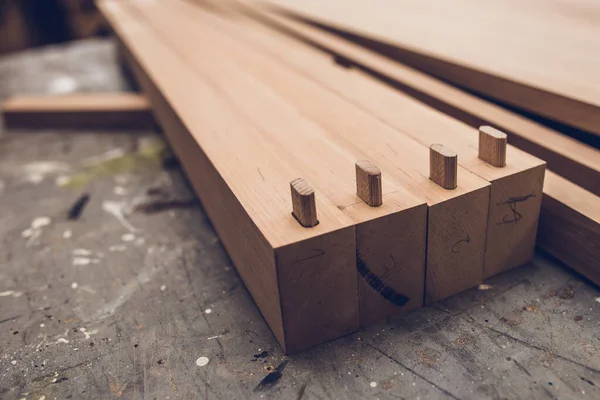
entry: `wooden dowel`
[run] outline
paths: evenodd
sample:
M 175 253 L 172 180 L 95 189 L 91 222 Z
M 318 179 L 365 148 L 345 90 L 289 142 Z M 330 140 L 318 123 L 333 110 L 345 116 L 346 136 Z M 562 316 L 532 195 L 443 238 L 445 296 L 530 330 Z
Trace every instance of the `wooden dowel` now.
M 506 134 L 490 126 L 481 126 L 479 129 L 479 144 L 478 157 L 482 160 L 491 165 L 497 167 L 505 167 L 506 163 L 506 158 L 507 136 Z
M 315 197 L 314 191 L 306 181 L 304 178 L 297 178 L 290 183 L 292 199 L 293 213 L 294 216 L 303 227 L 312 227 L 318 225 Z
M 366 160 L 356 161 L 356 185 L 357 195 L 367 204 L 372 207 L 378 207 L 382 205 L 382 190 L 381 171 L 369 161 Z
M 457 165 L 458 167 L 457 153 L 441 144 L 434 144 L 430 146 L 430 179 L 437 184 L 446 189 L 455 189 L 457 186 Z

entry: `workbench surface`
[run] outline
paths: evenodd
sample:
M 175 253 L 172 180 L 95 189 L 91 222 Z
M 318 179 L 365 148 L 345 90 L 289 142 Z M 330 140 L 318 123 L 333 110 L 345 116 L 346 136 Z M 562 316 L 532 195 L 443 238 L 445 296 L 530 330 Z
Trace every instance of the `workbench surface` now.
M 300 354 L 286 357 L 251 299 L 175 161 L 168 156 L 157 132 L 13 132 L 0 133 L 0 399 L 232 399 L 255 398 L 315 399 L 368 398 L 391 399 L 465 399 L 600 398 L 600 292 L 576 274 L 539 254 L 531 264 L 492 279 L 481 287 L 401 317 L 390 319 Z M 16 93 L 65 93 L 75 91 L 117 91 L 129 86 L 119 68 L 111 40 L 95 39 L 0 58 L 0 98 Z

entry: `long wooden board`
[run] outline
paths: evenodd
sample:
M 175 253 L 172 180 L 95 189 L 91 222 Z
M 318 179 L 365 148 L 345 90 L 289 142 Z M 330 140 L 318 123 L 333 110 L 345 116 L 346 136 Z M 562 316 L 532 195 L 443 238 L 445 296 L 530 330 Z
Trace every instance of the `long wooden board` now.
M 586 190 L 555 174 L 549 172 L 544 183 L 544 196 L 538 236 L 538 246 L 600 286 L 600 198 Z
M 542 188 L 545 165 L 543 161 L 509 146 L 507 166 L 502 168 L 493 167 L 478 158 L 477 136 L 470 127 L 385 86 L 367 77 L 341 71 L 309 47 L 277 35 L 272 31 L 261 30 L 255 25 L 240 26 L 240 20 L 226 21 L 216 16 L 209 20 L 203 20 L 204 24 L 219 28 L 253 47 L 274 57 L 343 97 L 404 134 L 428 147 L 434 143 L 444 143 L 459 153 L 459 164 L 468 170 L 491 183 L 491 193 L 485 256 L 484 278 L 528 262 L 533 256 L 542 195 Z M 284 95 L 289 97 L 301 90 L 297 88 Z
M 104 1 L 98 5 L 119 36 L 126 49 L 125 53 L 184 167 L 206 211 L 246 285 L 272 330 L 286 352 L 292 353 L 353 331 L 358 328 L 358 316 L 355 239 L 353 221 L 319 192 L 316 199 L 320 224 L 310 229 L 301 227 L 291 214 L 289 182 L 300 174 L 274 148 L 261 138 L 262 133 L 224 102 L 217 92 L 180 59 L 179 55 L 155 37 L 153 33 L 124 11 L 120 2 Z
M 291 103 L 302 115 L 319 123 L 324 129 L 324 134 L 359 158 L 365 155 L 370 160 L 412 192 L 427 199 L 429 205 L 426 301 L 435 301 L 479 284 L 482 280 L 489 184 L 460 168 L 459 187 L 453 191 L 442 189 L 427 178 L 429 169 L 428 149 L 417 142 L 401 135 L 363 111 L 323 88 L 262 54 L 247 49 L 244 45 L 198 23 L 207 14 L 187 3 L 173 1 L 167 6 L 152 5 L 142 2 L 135 3 L 141 13 L 156 27 L 162 22 L 162 32 L 172 38 L 171 43 L 174 47 L 186 39 L 200 36 L 206 39 L 201 44 L 195 43 L 195 48 L 202 50 L 194 65 L 201 69 L 213 68 L 219 72 L 212 75 L 216 79 L 222 75 L 223 84 L 232 85 L 235 90 L 241 90 L 240 82 L 232 83 L 232 77 L 236 68 L 273 89 L 280 98 Z M 176 22 L 181 28 L 175 34 L 171 28 Z M 464 243 L 460 250 L 452 246 L 458 242 Z M 211 66 L 206 66 L 205 59 L 208 55 L 211 60 Z M 230 50 L 223 54 L 222 48 Z M 273 123 L 262 120 L 262 124 Z M 187 51 L 191 60 L 194 56 Z M 230 71 L 221 75 L 221 71 Z
M 600 82 L 597 78 L 597 72 L 600 68 L 600 58 L 597 49 L 600 26 L 566 11 L 557 12 L 557 3 L 540 0 L 524 2 L 517 0 L 499 2 L 490 0 L 482 1 L 460 0 L 451 2 L 441 2 L 434 0 L 406 0 L 401 2 L 344 0 L 320 1 L 269 0 L 269 4 L 281 6 L 306 18 L 347 33 L 372 40 L 374 46 L 385 47 L 387 54 L 407 64 L 458 85 L 547 117 L 600 135 Z M 598 14 L 600 7 L 587 2 L 589 12 Z M 576 0 L 572 5 L 562 3 L 561 8 L 566 9 L 579 7 Z
M 149 103 L 144 96 L 136 93 L 121 93 L 98 93 L 59 95 L 55 96 L 41 95 L 17 95 L 6 100 L 2 105 L 5 128 L 10 129 L 137 129 L 152 129 L 156 126 Z
M 379 55 L 310 27 L 271 15 L 279 23 L 278 27 L 319 49 L 343 57 L 346 63 L 355 63 L 369 70 L 385 74 L 386 79 L 392 79 L 414 95 L 443 110 L 450 115 L 476 126 L 483 124 L 493 124 L 508 132 L 511 143 L 526 151 L 548 160 L 548 167 L 564 177 L 563 178 L 550 171 L 546 173 L 537 245 L 598 284 L 600 280 L 597 272 L 600 249 L 597 245 L 600 239 L 597 211 L 600 207 L 600 151 L 495 105 L 403 65 L 391 61 Z
M 287 33 L 328 54 L 344 60 L 347 65 L 352 65 L 396 87 L 427 104 L 473 127 L 488 125 L 496 127 L 509 135 L 509 143 L 546 161 L 549 169 L 600 196 L 600 152 L 595 149 L 567 136 L 528 119 L 407 66 L 393 61 L 374 52 L 327 33 L 287 18 L 283 19 L 272 13 L 264 14 L 267 10 L 259 10 L 262 16 L 269 16 L 267 22 Z M 258 10 L 245 7 L 246 11 Z

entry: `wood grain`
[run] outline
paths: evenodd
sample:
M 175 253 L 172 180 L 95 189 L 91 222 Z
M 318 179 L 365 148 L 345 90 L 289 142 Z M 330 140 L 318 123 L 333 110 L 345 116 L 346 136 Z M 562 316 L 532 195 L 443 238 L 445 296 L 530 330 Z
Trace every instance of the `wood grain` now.
M 356 161 L 356 180 L 357 196 L 361 198 L 367 204 L 372 207 L 379 207 L 382 203 L 382 186 L 381 173 L 380 169 L 367 160 Z
M 369 2 L 337 0 L 325 2 L 313 0 L 299 2 L 291 0 L 269 0 L 269 4 L 281 6 L 306 18 L 370 40 L 373 46 L 384 48 L 387 54 L 409 65 L 458 85 L 560 122 L 600 135 L 600 84 L 595 78 L 600 65 L 596 44 L 591 38 L 600 36 L 599 26 L 572 18 L 565 11 L 557 12 L 551 3 L 540 0 L 525 3 L 514 0 L 504 2 L 460 0 L 446 5 L 434 0 L 409 0 L 397 3 L 381 0 Z M 596 4 L 591 12 L 598 12 L 600 7 Z
M 488 126 L 483 126 L 479 128 L 479 140 L 478 157 L 492 166 L 501 168 L 506 166 L 506 157 L 507 135 L 492 127 Z
M 510 146 L 507 150 L 509 163 L 503 168 L 496 168 L 483 162 L 478 156 L 477 131 L 460 122 L 429 107 L 404 94 L 391 90 L 389 86 L 374 80 L 361 70 L 341 74 L 332 68 L 311 48 L 294 41 L 261 31 L 255 25 L 242 36 L 259 48 L 278 58 L 354 103 L 427 147 L 433 143 L 446 143 L 459 152 L 459 165 L 491 183 L 490 209 L 487 230 L 486 260 L 484 276 L 488 277 L 528 262 L 533 255 L 542 194 L 542 185 L 545 167 L 545 162 Z M 301 35 L 315 46 L 326 46 L 345 55 L 357 49 L 336 38 L 298 23 L 270 14 L 263 14 L 269 23 L 276 23 L 295 35 Z M 358 49 L 351 54 L 362 57 L 361 62 L 371 61 L 368 51 Z
M 217 28 L 210 27 L 209 16 L 201 10 L 183 2 L 172 2 L 170 6 L 153 13 L 153 24 L 174 11 L 175 5 L 183 10 L 179 14 L 188 18 L 189 32 L 176 40 L 180 41 L 198 35 L 205 37 L 203 54 L 221 54 L 220 48 L 226 48 L 232 50 L 222 55 L 256 79 L 269 85 L 279 96 L 292 104 L 306 118 L 311 118 L 325 129 L 328 138 L 346 149 L 357 159 L 368 159 L 379 166 L 385 175 L 397 180 L 403 187 L 427 200 L 429 206 L 450 207 L 457 215 L 472 214 L 469 218 L 448 223 L 444 213 L 435 214 L 439 220 L 433 219 L 429 213 L 428 227 L 434 224 L 440 225 L 436 235 L 428 234 L 427 270 L 443 270 L 431 275 L 436 277 L 437 283 L 427 284 L 430 302 L 437 300 L 479 284 L 482 278 L 489 187 L 488 183 L 464 170 L 459 171 L 461 186 L 455 191 L 447 191 L 438 187 L 427 178 L 429 170 L 428 149 L 417 142 L 397 132 L 355 105 L 349 103 L 318 85 L 287 68 L 283 68 L 273 60 L 250 50 L 239 42 L 217 32 Z M 453 243 L 468 236 L 473 237 L 470 241 L 471 251 L 452 253 Z M 174 21 L 165 21 L 162 33 L 167 34 Z M 152 7 L 136 3 L 140 10 L 149 14 Z M 184 17 L 177 20 L 184 27 Z M 364 135 L 364 132 L 373 132 L 371 136 Z M 456 241 L 447 240 L 454 236 Z
M 312 227 L 318 224 L 314 190 L 310 186 L 303 178 L 297 178 L 290 183 L 293 214 L 300 224 L 305 227 Z
M 544 194 L 537 245 L 542 249 L 583 275 L 600 286 L 600 198 L 586 190 L 555 174 L 547 172 L 544 188 Z
M 430 146 L 430 168 L 429 177 L 431 180 L 445 189 L 451 190 L 457 187 L 458 154 L 449 148 L 441 144 L 434 144 Z
M 403 189 L 396 178 L 389 177 L 384 187 L 383 200 L 401 195 L 402 201 L 392 199 L 389 207 L 351 207 L 362 201 L 356 195 L 354 171 L 349 160 L 365 158 L 365 153 L 343 147 L 346 143 L 341 137 L 342 127 L 319 124 L 320 120 L 310 121 L 311 113 L 298 120 L 298 110 L 307 107 L 309 97 L 303 97 L 304 91 L 291 99 L 281 93 L 281 84 L 289 80 L 296 86 L 302 87 L 302 79 L 282 68 L 263 61 L 256 53 L 249 53 L 231 42 L 225 45 L 238 49 L 234 63 L 219 50 L 220 42 L 214 34 L 194 22 L 201 18 L 200 10 L 182 2 L 171 2 L 168 7 L 151 7 L 145 4 L 136 4 L 138 10 L 175 45 L 184 43 L 198 48 L 199 44 L 189 40 L 197 34 L 207 35 L 212 39 L 203 43 L 202 52 L 192 55 L 190 60 L 199 73 L 206 74 L 225 91 L 231 93 L 231 101 L 238 102 L 239 107 L 248 110 L 272 141 L 279 143 L 281 152 L 301 166 L 303 175 L 317 188 L 332 199 L 337 206 L 349 215 L 356 224 L 357 235 L 361 235 L 361 231 L 367 231 L 386 251 L 379 255 L 360 247 L 365 241 L 357 242 L 357 254 L 363 254 L 362 261 L 374 269 L 373 263 L 379 262 L 382 256 L 392 255 L 399 259 L 398 254 L 413 252 L 418 257 L 406 257 L 406 270 L 421 271 L 420 275 L 411 276 L 400 272 L 387 276 L 384 281 L 387 288 L 404 287 L 406 281 L 422 284 L 424 273 L 426 238 L 409 232 L 400 231 L 393 235 L 387 230 L 373 228 L 380 224 L 385 224 L 384 216 L 391 216 L 395 213 L 410 213 L 409 219 L 418 218 L 424 226 L 423 233 L 427 224 L 426 213 L 421 212 L 426 205 L 423 198 Z M 423 295 L 412 291 L 410 301 L 405 304 L 393 303 L 379 293 L 378 288 L 369 287 L 381 305 L 381 311 L 367 317 L 380 319 L 401 312 L 422 302 Z M 407 236 L 415 239 L 409 247 L 406 241 L 399 247 L 398 236 Z M 176 20 L 180 27 L 187 27 L 190 31 L 169 29 Z M 213 55 L 214 64 L 206 65 L 205 58 L 207 54 Z M 319 87 L 313 95 L 319 97 L 326 93 Z M 247 99 L 239 98 L 245 92 Z M 257 105 L 250 110 L 248 104 Z M 273 81 L 280 83 L 273 87 Z M 186 55 L 193 54 L 185 50 Z M 414 214 L 416 206 L 419 212 Z M 331 182 L 338 182 L 337 187 Z
M 131 93 L 95 93 L 91 94 L 75 94 L 51 96 L 20 95 L 9 98 L 2 105 L 4 120 L 7 129 L 107 129 L 111 130 L 120 129 L 143 129 L 147 130 L 155 128 L 155 121 L 149 104 L 143 95 Z
M 128 15 L 118 2 L 107 1 L 100 4 L 100 8 L 122 40 L 132 66 L 155 110 L 176 153 L 181 160 L 199 198 L 246 285 L 285 352 L 295 352 L 355 330 L 358 326 L 357 286 L 354 229 L 351 220 L 323 196 L 317 196 L 317 206 L 320 211 L 320 225 L 310 229 L 302 228 L 290 213 L 289 184 L 291 177 L 301 174 L 277 157 L 278 153 L 257 138 L 258 131 L 252 129 L 223 102 L 211 87 L 198 77 L 194 71 L 183 62 L 175 62 L 180 57 L 136 20 Z M 283 291 L 279 289 L 300 282 L 285 282 L 285 279 L 304 279 L 311 270 L 327 279 L 313 279 L 303 287 L 303 291 Z M 299 270 L 300 276 L 293 273 L 299 263 L 312 258 L 309 270 Z M 302 316 L 297 315 L 298 309 L 303 309 Z

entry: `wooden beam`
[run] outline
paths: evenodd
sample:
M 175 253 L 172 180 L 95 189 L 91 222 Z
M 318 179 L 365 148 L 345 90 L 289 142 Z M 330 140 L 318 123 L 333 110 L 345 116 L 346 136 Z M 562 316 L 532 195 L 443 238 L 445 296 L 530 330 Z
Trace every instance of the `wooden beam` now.
M 370 281 L 359 287 L 359 297 L 366 303 L 377 303 L 378 307 L 369 307 L 374 311 L 368 314 L 361 313 L 361 325 L 422 305 L 425 267 L 427 213 L 425 199 L 403 189 L 394 175 L 383 179 L 383 202 L 387 207 L 366 207 L 356 195 L 353 168 L 354 160 L 365 158 L 365 153 L 344 148 L 345 142 L 340 140 L 339 131 L 311 121 L 311 116 L 298 117 L 297 104 L 275 91 L 270 78 L 265 79 L 267 70 L 259 66 L 260 76 L 250 76 L 248 68 L 252 64 L 252 73 L 256 72 L 257 65 L 252 63 L 243 56 L 243 64 L 233 63 L 219 49 L 220 41 L 209 32 L 205 32 L 188 18 L 201 10 L 181 2 L 172 2 L 167 5 L 131 3 L 167 40 L 187 57 L 198 73 L 206 77 L 224 93 L 258 125 L 269 139 L 279 144 L 281 152 L 302 169 L 302 175 L 327 196 L 356 223 L 358 261 L 362 267 L 358 272 L 362 280 L 368 280 L 361 274 L 368 270 L 368 278 L 376 274 L 385 285 L 384 289 Z M 396 267 L 394 273 L 386 272 L 394 268 L 384 268 L 394 260 L 404 259 L 403 268 Z M 201 45 L 189 35 L 205 34 L 212 38 Z M 276 77 L 290 73 L 275 66 L 266 65 Z M 390 289 L 406 298 L 402 303 L 386 295 Z M 207 65 L 204 59 L 209 54 L 214 61 Z M 170 29 L 174 22 L 182 29 Z M 240 49 L 234 46 L 231 50 L 237 53 Z M 400 172 L 405 169 L 400 166 L 394 168 Z M 414 231 L 406 231 L 407 226 L 413 227 Z M 196 52 L 188 51 L 193 46 Z M 337 186 L 331 182 L 339 182 Z M 294 76 L 293 80 L 301 78 Z M 386 220 L 391 219 L 395 224 Z
M 491 183 L 491 192 L 484 276 L 489 277 L 505 270 L 528 262 L 534 254 L 536 232 L 541 202 L 545 163 L 514 148 L 509 149 L 509 165 L 504 168 L 494 168 L 479 160 L 477 138 L 473 129 L 375 81 L 361 73 L 340 71 L 326 62 L 312 49 L 254 26 L 245 28 L 239 26 L 239 18 L 236 24 L 222 20 L 221 25 L 225 25 L 247 43 L 281 61 L 355 104 L 404 134 L 426 146 L 435 143 L 443 143 L 459 151 L 459 165 Z M 298 23 L 290 23 L 280 17 L 272 17 L 294 31 Z M 518 214 L 511 212 L 515 206 Z M 472 235 L 462 238 L 470 240 Z M 311 36 L 312 41 L 319 39 Z M 379 132 L 386 130 L 380 127 Z
M 85 93 L 54 96 L 42 95 L 17 95 L 7 100 L 2 104 L 2 108 L 6 129 L 69 129 L 150 130 L 156 127 L 155 121 L 149 104 L 145 97 L 139 94 L 122 92 L 120 93 Z
M 268 0 L 268 2 L 309 21 L 316 22 L 369 45 L 406 64 L 450 82 L 554 120 L 600 135 L 600 86 L 595 79 L 600 65 L 596 44 L 588 38 L 600 36 L 600 28 L 585 21 L 566 17 L 568 12 L 556 13 L 549 2 L 537 1 L 535 5 L 516 2 L 475 2 L 464 0 L 453 2 L 451 6 L 441 6 L 434 0 L 393 3 L 383 0 L 367 2 L 342 0 L 321 1 Z M 600 6 L 595 5 L 593 10 L 600 13 Z
M 240 9 L 256 18 L 305 43 L 329 56 L 344 60 L 347 65 L 353 66 L 405 92 L 427 104 L 475 128 L 485 125 L 495 127 L 508 135 L 508 142 L 514 146 L 546 161 L 549 169 L 600 196 L 600 151 L 515 113 L 480 98 L 417 70 L 394 61 L 373 51 L 317 29 L 256 7 L 240 7 L 240 2 L 233 2 Z
M 385 174 L 399 182 L 402 187 L 427 200 L 429 205 L 426 296 L 428 302 L 439 300 L 479 284 L 482 280 L 488 205 L 489 184 L 463 169 L 459 171 L 460 186 L 454 191 L 446 191 L 428 180 L 428 149 L 415 141 L 400 134 L 364 111 L 281 64 L 252 50 L 236 39 L 232 39 L 210 27 L 209 15 L 198 8 L 184 2 L 174 1 L 165 6 L 154 3 L 133 2 L 137 10 L 175 46 L 200 35 L 206 39 L 200 43 L 194 42 L 195 52 L 183 51 L 197 68 L 207 73 L 210 68 L 214 69 L 210 79 L 220 79 L 223 85 L 229 85 L 234 102 L 233 93 L 248 93 L 248 88 L 242 89 L 243 82 L 235 80 L 235 76 L 252 75 L 251 81 L 260 83 L 274 92 L 279 102 L 284 101 L 292 106 L 295 114 L 300 112 L 304 119 L 313 120 L 326 131 L 321 133 L 358 159 L 366 158 L 377 164 Z M 266 126 L 275 122 L 265 114 L 260 126 Z M 252 98 L 255 102 L 260 91 L 252 90 Z M 268 107 L 270 116 L 280 114 L 271 112 L 274 105 Z M 469 248 L 458 250 L 457 242 Z M 182 29 L 170 29 L 175 23 Z M 294 142 L 299 136 L 287 136 Z M 204 62 L 207 56 L 211 57 L 211 63 Z M 306 131 L 301 137 L 311 133 Z M 319 177 L 310 177 L 311 181 Z
M 206 211 L 253 298 L 285 351 L 292 353 L 351 332 L 358 328 L 358 315 L 355 236 L 353 222 L 324 196 L 315 196 L 320 223 L 312 228 L 304 228 L 294 220 L 289 194 L 289 181 L 302 174 L 281 157 L 278 150 L 261 139 L 262 134 L 220 98 L 217 92 L 184 63 L 175 52 L 124 10 L 121 2 L 104 1 L 98 4 L 126 47 L 125 55 L 157 114 L 158 119 L 192 183 Z
M 596 285 L 600 285 L 600 198 L 592 193 L 551 172 L 547 172 L 544 187 L 544 194 L 537 245 L 542 249 L 594 282 Z

